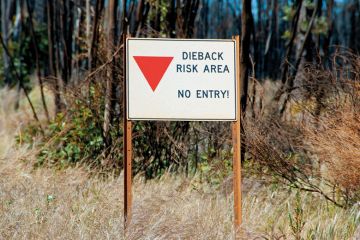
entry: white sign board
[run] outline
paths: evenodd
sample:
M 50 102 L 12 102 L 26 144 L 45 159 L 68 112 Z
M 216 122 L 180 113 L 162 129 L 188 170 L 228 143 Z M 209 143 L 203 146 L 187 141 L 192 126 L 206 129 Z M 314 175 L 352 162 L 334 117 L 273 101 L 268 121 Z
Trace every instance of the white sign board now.
M 136 120 L 213 121 L 235 121 L 238 101 L 236 74 L 236 45 L 234 40 L 195 40 L 128 38 L 127 43 L 127 105 L 127 116 L 129 120 Z

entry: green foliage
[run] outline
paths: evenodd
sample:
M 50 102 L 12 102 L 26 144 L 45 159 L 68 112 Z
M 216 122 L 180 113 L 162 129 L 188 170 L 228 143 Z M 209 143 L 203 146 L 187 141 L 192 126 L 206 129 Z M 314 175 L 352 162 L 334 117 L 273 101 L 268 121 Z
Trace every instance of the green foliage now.
M 70 111 L 71 118 L 66 118 L 60 113 L 55 120 L 50 124 L 49 128 L 50 132 L 48 134 L 50 137 L 55 136 L 50 147 L 43 147 L 38 157 L 38 164 L 42 164 L 47 160 L 59 162 L 61 166 L 66 166 L 70 164 L 76 163 L 82 160 L 91 158 L 100 154 L 103 149 L 104 143 L 101 130 L 96 124 L 95 117 L 90 109 L 83 105 L 78 105 L 75 111 Z
M 305 0 L 304 2 L 304 6 L 308 9 L 313 10 L 315 7 L 315 1 L 311 0 Z
M 316 17 L 313 24 L 311 31 L 312 33 L 326 35 L 328 31 L 328 25 L 326 17 L 322 16 L 320 17 Z M 295 16 L 296 10 L 294 9 L 294 5 L 287 5 L 289 6 L 284 6 L 282 9 L 283 15 L 282 19 L 286 22 L 291 22 Z M 299 22 L 299 27 L 301 32 L 306 32 L 309 26 L 309 19 L 304 19 Z M 309 10 L 313 10 L 315 6 L 315 2 L 311 0 L 307 0 L 304 2 L 304 6 Z M 291 30 L 289 29 L 285 29 L 283 34 L 282 34 L 281 38 L 285 40 L 289 40 L 291 36 Z
M 69 110 L 66 116 L 61 113 L 49 124 L 45 132 L 45 136 L 39 141 L 39 129 L 37 125 L 30 125 L 21 131 L 21 133 L 16 137 L 19 144 L 28 143 L 32 147 L 36 143 L 34 139 L 38 139 L 37 147 L 41 148 L 37 157 L 37 161 L 36 166 L 40 166 L 44 164 L 49 164 L 58 166 L 62 168 L 79 162 L 89 160 L 92 164 L 99 165 L 97 158 L 105 150 L 104 146 L 104 142 L 101 129 L 99 125 L 101 118 L 99 119 L 97 114 L 93 113 L 91 109 L 85 105 L 82 101 L 76 101 L 73 108 Z
M 16 143 L 19 145 L 25 144 L 29 144 L 29 147 L 32 148 L 37 139 L 40 137 L 40 129 L 38 124 L 36 123 L 30 123 L 23 129 L 21 130 L 19 134 L 15 136 Z
M 159 24 L 160 30 L 159 32 L 154 35 L 158 36 L 159 35 L 163 37 L 166 37 L 167 31 L 167 19 L 166 19 L 169 6 L 170 6 L 170 2 L 169 1 L 149 0 L 148 1 L 152 9 L 149 13 L 149 17 L 148 22 L 149 20 L 149 25 L 152 26 L 157 21 L 156 19 L 158 18 L 158 14 L 160 14 Z
M 300 240 L 302 239 L 301 234 L 305 224 L 304 217 L 304 211 L 302 207 L 302 201 L 300 193 L 300 191 L 297 191 L 294 205 L 292 210 L 290 210 L 289 211 L 288 215 L 291 229 L 294 237 L 295 237 L 296 240 Z M 290 205 L 289 208 L 290 209 Z
M 305 32 L 306 32 L 309 26 L 309 21 L 306 19 L 302 20 L 304 21 L 300 21 L 300 26 L 299 24 L 300 31 Z
M 94 103 L 90 105 L 87 101 L 77 100 L 68 109 L 66 115 L 61 113 L 45 128 L 45 136 L 41 137 L 39 126 L 35 124 L 29 125 L 21 131 L 17 138 L 19 144 L 26 144 L 39 149 L 36 159 L 36 166 L 55 166 L 59 168 L 63 168 L 81 163 L 90 168 L 99 168 L 119 172 L 122 168 L 122 129 L 118 127 L 120 123 L 115 120 L 110 129 L 111 145 L 107 146 L 102 135 L 103 107 L 99 112 L 94 110 L 94 105 L 103 106 L 103 96 L 98 94 L 98 88 L 91 88 L 91 92 L 94 96 Z M 208 138 L 203 142 L 199 141 L 192 143 L 194 133 L 189 122 L 163 122 L 135 121 L 133 127 L 133 167 L 134 175 L 143 173 L 147 179 L 158 178 L 166 172 L 184 172 L 188 174 L 199 173 L 202 180 L 211 184 L 217 186 L 232 172 L 232 157 L 231 148 L 220 149 L 221 145 L 217 147 Z
M 201 181 L 203 181 L 215 187 L 219 187 L 224 181 L 227 177 L 231 175 L 233 171 L 232 168 L 232 152 L 227 149 L 222 150 L 216 158 L 211 158 L 211 151 L 215 151 L 215 149 L 210 149 L 210 152 L 203 152 L 200 156 L 200 161 L 198 169 L 200 176 Z
M 282 19 L 287 22 L 290 22 L 293 18 L 295 14 L 295 10 L 293 6 L 284 6 L 283 9 L 283 13 L 284 15 Z
M 282 38 L 282 39 L 289 40 L 291 37 L 291 31 L 289 30 L 287 30 L 283 33 Z
M 55 200 L 55 196 L 53 195 L 47 195 L 47 198 L 46 199 L 48 204 Z
M 326 35 L 328 32 L 328 28 L 329 28 L 326 17 L 322 16 L 323 17 L 317 18 L 316 17 L 315 22 L 312 31 L 315 34 L 319 34 Z

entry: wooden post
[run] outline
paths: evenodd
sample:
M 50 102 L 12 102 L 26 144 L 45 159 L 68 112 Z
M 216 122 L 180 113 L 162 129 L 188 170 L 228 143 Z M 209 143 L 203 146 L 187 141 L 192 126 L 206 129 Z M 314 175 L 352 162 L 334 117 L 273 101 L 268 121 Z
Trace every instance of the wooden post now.
M 132 122 L 127 119 L 127 88 L 127 81 L 126 77 L 127 63 L 126 64 L 127 58 L 126 46 L 127 40 L 126 42 L 128 36 L 125 33 L 123 36 L 123 93 L 124 91 L 123 98 L 123 140 L 123 147 L 124 169 L 124 225 L 125 229 L 131 220 L 132 200 Z
M 235 230 L 237 233 L 240 228 L 242 221 L 242 208 L 241 185 L 241 127 L 240 123 L 241 119 L 241 110 L 240 103 L 241 102 L 237 101 L 236 106 L 236 121 L 232 123 L 233 152 L 233 181 L 234 203 L 234 222 Z M 236 47 L 236 62 L 237 68 L 236 66 L 237 95 L 237 99 L 240 99 L 240 66 L 240 36 L 236 36 L 232 38 L 235 39 Z

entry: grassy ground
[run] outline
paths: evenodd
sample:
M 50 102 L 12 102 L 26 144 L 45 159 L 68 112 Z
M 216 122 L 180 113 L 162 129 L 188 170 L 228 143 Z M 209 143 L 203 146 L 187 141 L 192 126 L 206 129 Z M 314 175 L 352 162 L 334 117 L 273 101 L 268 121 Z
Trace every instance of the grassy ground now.
M 58 171 L 46 168 L 34 170 L 31 164 L 31 150 L 24 147 L 16 148 L 13 137 L 19 132 L 19 128 L 32 117 L 25 102 L 21 102 L 19 112 L 12 111 L 13 93 L 0 91 L 0 239 L 124 239 L 123 220 L 123 184 L 122 177 L 110 177 L 105 180 L 89 176 L 85 171 L 79 168 Z M 138 176 L 134 182 L 134 205 L 132 222 L 127 233 L 127 239 L 233 239 L 232 208 L 231 179 L 227 180 L 219 189 L 200 183 L 196 177 L 191 179 L 180 176 L 172 176 L 166 175 L 162 179 L 145 182 Z M 318 196 L 303 192 L 296 198 L 296 192 L 279 185 L 269 185 L 258 179 L 246 177 L 243 181 L 244 194 L 242 239 L 295 239 L 288 215 L 302 224 L 300 236 L 304 239 L 360 239 L 360 207 L 356 206 L 346 210 L 335 207 Z

